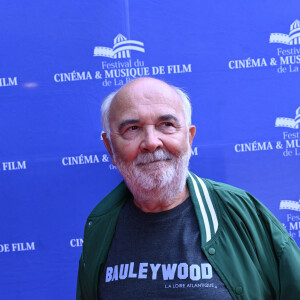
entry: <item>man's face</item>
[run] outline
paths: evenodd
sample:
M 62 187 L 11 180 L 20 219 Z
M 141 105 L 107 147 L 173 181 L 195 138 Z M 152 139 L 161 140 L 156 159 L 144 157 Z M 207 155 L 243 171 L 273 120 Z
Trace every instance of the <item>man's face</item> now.
M 170 181 L 175 174 L 183 170 L 175 170 L 182 165 L 178 161 L 184 157 L 188 164 L 190 148 L 195 132 L 194 126 L 187 128 L 181 100 L 176 92 L 167 85 L 159 81 L 150 79 L 142 79 L 126 86 L 118 93 L 111 105 L 109 120 L 111 131 L 111 143 L 104 138 L 105 144 L 111 155 L 113 163 L 117 165 L 126 182 L 131 181 L 131 188 L 134 188 L 134 184 L 142 184 L 146 189 L 147 185 L 145 181 L 149 182 L 147 190 L 155 187 L 159 181 L 163 180 Z

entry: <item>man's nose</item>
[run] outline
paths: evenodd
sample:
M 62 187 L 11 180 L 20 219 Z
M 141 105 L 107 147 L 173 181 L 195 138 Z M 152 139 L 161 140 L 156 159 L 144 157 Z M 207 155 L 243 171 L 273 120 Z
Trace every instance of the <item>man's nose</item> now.
M 158 149 L 163 147 L 163 145 L 162 141 L 159 136 L 159 134 L 154 127 L 150 126 L 152 127 L 144 128 L 143 137 L 143 139 L 140 146 L 142 152 L 153 152 Z

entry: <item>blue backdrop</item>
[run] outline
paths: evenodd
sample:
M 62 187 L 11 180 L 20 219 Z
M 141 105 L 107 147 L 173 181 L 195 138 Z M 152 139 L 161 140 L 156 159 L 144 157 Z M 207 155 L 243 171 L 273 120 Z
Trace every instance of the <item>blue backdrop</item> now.
M 300 246 L 300 167 L 300 87 L 300 10 L 299 1 L 268 0 L 260 1 L 201 1 L 112 0 L 68 1 L 11 1 L 2 3 L 0 14 L 0 98 L 0 197 L 1 201 L 0 218 L 0 299 L 75 299 L 78 260 L 81 252 L 84 222 L 90 211 L 121 179 L 112 164 L 101 140 L 100 105 L 103 97 L 131 79 L 142 76 L 153 76 L 185 89 L 191 97 L 193 108 L 193 122 L 197 127 L 197 134 L 194 141 L 190 169 L 201 176 L 234 185 L 249 191 L 264 203 L 284 225 Z

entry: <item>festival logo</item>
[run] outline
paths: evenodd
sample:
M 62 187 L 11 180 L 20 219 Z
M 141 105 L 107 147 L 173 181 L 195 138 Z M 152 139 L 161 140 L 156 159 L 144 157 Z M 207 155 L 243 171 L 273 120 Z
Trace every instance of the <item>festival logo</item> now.
M 287 128 L 282 133 L 282 138 L 277 140 L 264 140 L 260 141 L 248 142 L 240 144 L 235 144 L 234 151 L 238 153 L 250 152 L 265 151 L 276 151 L 281 152 L 284 157 L 292 157 L 296 156 L 300 157 L 300 132 L 299 128 L 300 118 L 300 106 L 296 110 L 296 114 L 295 118 L 281 117 L 277 117 L 275 121 L 275 127 L 282 127 Z
M 283 224 L 286 229 L 289 233 L 294 239 L 299 238 L 300 238 L 300 198 L 299 201 L 287 200 L 281 200 L 280 203 L 279 209 L 282 210 L 286 210 L 291 211 L 285 215 L 286 219 L 284 223 Z
M 154 65 L 148 66 L 143 59 L 145 52 L 144 43 L 140 41 L 128 39 L 123 35 L 119 33 L 113 40 L 113 45 L 111 49 L 110 47 L 98 46 L 94 47 L 93 55 L 95 58 L 96 70 L 76 70 L 76 66 L 73 71 L 65 72 L 57 72 L 53 77 L 55 83 L 62 84 L 71 82 L 82 81 L 90 82 L 91 80 L 95 80 L 104 87 L 119 88 L 133 79 L 141 77 L 149 76 L 153 77 L 163 75 L 179 75 L 192 72 L 192 63 L 176 63 L 165 65 L 159 63 Z M 135 58 L 131 57 L 133 51 L 141 55 L 141 57 Z
M 286 209 L 290 210 L 299 211 L 300 213 L 300 199 L 299 201 L 285 200 L 281 200 L 280 205 L 280 209 Z
M 298 107 L 298 109 L 296 111 L 296 115 L 294 119 L 290 118 L 280 117 L 276 118 L 275 126 L 278 127 L 286 127 L 294 129 L 298 129 L 299 128 L 300 118 L 300 107 Z
M 276 52 L 270 55 L 266 55 L 265 57 L 256 57 L 240 58 L 229 60 L 228 65 L 229 69 L 234 70 L 257 68 L 261 68 L 274 69 L 278 74 L 282 74 L 299 72 L 299 67 L 296 65 L 300 64 L 300 20 L 295 20 L 290 26 L 290 30 L 289 34 L 279 33 L 271 33 L 269 39 L 269 43 L 274 44 L 282 44 L 285 46 L 276 48 Z M 269 51 L 274 51 L 274 47 L 273 49 Z
M 271 33 L 269 42 L 272 43 L 279 43 L 289 45 L 296 45 L 300 44 L 300 22 L 299 20 L 295 20 L 290 26 L 290 30 L 289 34 L 277 33 Z
M 130 58 L 130 51 L 132 51 L 145 52 L 144 48 L 144 44 L 142 42 L 134 40 L 127 40 L 127 38 L 121 34 L 118 34 L 114 39 L 114 43 L 113 48 L 103 47 L 95 47 L 94 50 L 94 56 L 101 56 L 115 59 L 120 58 Z

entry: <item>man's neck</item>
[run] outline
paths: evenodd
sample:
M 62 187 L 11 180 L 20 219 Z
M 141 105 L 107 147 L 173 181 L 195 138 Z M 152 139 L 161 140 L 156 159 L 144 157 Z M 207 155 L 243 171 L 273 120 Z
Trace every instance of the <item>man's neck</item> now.
M 165 194 L 160 191 L 154 192 L 156 191 L 151 191 L 151 199 L 149 199 L 149 195 L 147 195 L 146 199 L 139 197 L 134 196 L 134 204 L 140 209 L 144 212 L 155 213 L 164 211 L 169 210 L 177 206 L 183 202 L 183 201 L 189 197 L 189 191 L 187 185 L 185 185 L 184 189 L 177 195 L 171 199 L 166 199 Z

